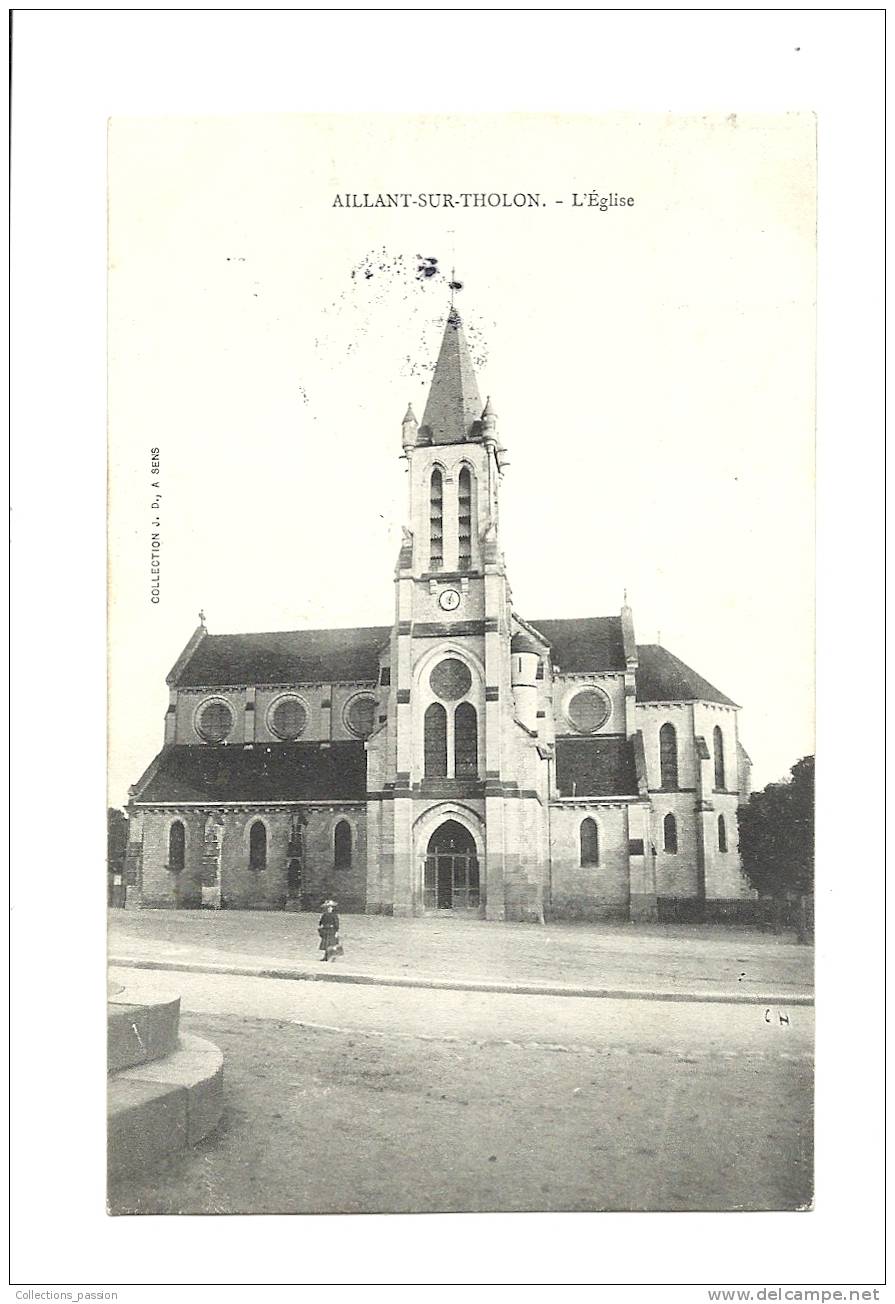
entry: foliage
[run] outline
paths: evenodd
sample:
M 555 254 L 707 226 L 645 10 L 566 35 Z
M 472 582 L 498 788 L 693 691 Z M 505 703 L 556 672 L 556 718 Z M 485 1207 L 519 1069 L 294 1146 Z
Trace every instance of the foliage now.
M 764 790 L 751 795 L 748 805 L 739 811 L 739 843 L 743 866 L 753 887 L 763 895 L 782 896 L 788 893 L 808 894 L 813 892 L 814 872 L 814 756 L 805 756 L 794 765 L 787 780 L 770 784 Z
M 119 809 L 113 808 L 107 808 L 107 868 L 109 873 L 122 873 L 128 837 L 128 819 L 125 813 Z

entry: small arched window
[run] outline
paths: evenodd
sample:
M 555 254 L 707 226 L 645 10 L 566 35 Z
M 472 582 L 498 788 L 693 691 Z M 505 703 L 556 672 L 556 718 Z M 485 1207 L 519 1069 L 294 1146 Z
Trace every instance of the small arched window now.
M 168 869 L 177 872 L 183 870 L 185 862 L 185 827 L 182 821 L 177 820 L 172 823 L 169 831 L 168 848 Z
M 432 473 L 430 483 L 430 566 L 431 570 L 441 570 L 443 566 L 443 478 L 440 470 L 436 467 Z
M 350 824 L 345 820 L 341 820 L 336 824 L 334 832 L 334 867 L 339 870 L 350 869 L 352 856 L 352 832 Z
M 660 750 L 660 783 L 662 788 L 668 790 L 674 790 L 678 788 L 678 763 L 676 731 L 673 725 L 666 722 L 661 728 L 659 736 Z
M 718 850 L 722 853 L 726 853 L 728 849 L 728 843 L 725 817 L 722 813 L 718 818 Z
M 599 862 L 599 840 L 597 823 L 589 817 L 583 820 L 580 829 L 580 866 L 597 866 Z
M 716 725 L 713 731 L 714 757 L 714 787 L 719 790 L 724 790 L 725 783 L 724 745 L 721 727 Z
M 676 854 L 678 851 L 678 837 L 676 820 L 674 815 L 670 813 L 665 816 L 663 823 L 663 844 L 665 853 Z
M 478 756 L 477 715 L 475 707 L 470 702 L 461 702 L 456 709 L 454 717 L 454 739 L 455 777 L 478 777 Z
M 458 477 L 458 569 L 467 571 L 472 565 L 472 536 L 473 514 L 472 475 L 468 466 L 463 466 Z
M 267 830 L 262 820 L 256 820 L 251 826 L 249 834 L 249 868 L 257 871 L 265 870 L 267 861 Z
M 432 703 L 426 710 L 424 718 L 424 773 L 427 778 L 447 777 L 447 715 L 445 707 L 438 703 Z

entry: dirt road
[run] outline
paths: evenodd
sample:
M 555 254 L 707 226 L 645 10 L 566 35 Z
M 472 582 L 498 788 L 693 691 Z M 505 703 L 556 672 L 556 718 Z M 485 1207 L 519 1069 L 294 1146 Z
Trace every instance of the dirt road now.
M 120 970 L 114 976 L 128 983 L 163 984 L 182 991 L 183 1026 L 217 1042 L 225 1053 L 227 1108 L 218 1134 L 167 1168 L 118 1184 L 109 1195 L 115 1213 L 354 1212 L 798 1208 L 811 1200 L 811 1010 L 766 1010 L 756 1006 L 666 1005 L 645 1001 L 578 1001 L 561 998 L 406 990 Z

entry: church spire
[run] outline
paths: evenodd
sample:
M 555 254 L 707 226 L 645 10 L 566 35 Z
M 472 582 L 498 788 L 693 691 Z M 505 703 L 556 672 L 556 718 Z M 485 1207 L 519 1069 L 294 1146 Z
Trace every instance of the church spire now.
M 436 444 L 460 443 L 481 438 L 481 425 L 482 405 L 460 317 L 453 306 L 449 313 L 420 429 L 418 442 Z

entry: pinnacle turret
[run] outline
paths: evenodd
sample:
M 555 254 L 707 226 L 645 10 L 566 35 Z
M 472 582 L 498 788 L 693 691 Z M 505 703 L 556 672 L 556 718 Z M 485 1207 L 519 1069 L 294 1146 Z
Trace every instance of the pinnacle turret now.
M 412 408 L 412 404 L 409 403 L 406 412 L 402 421 L 402 443 L 405 449 L 412 447 L 416 441 L 418 427 L 418 423 Z

